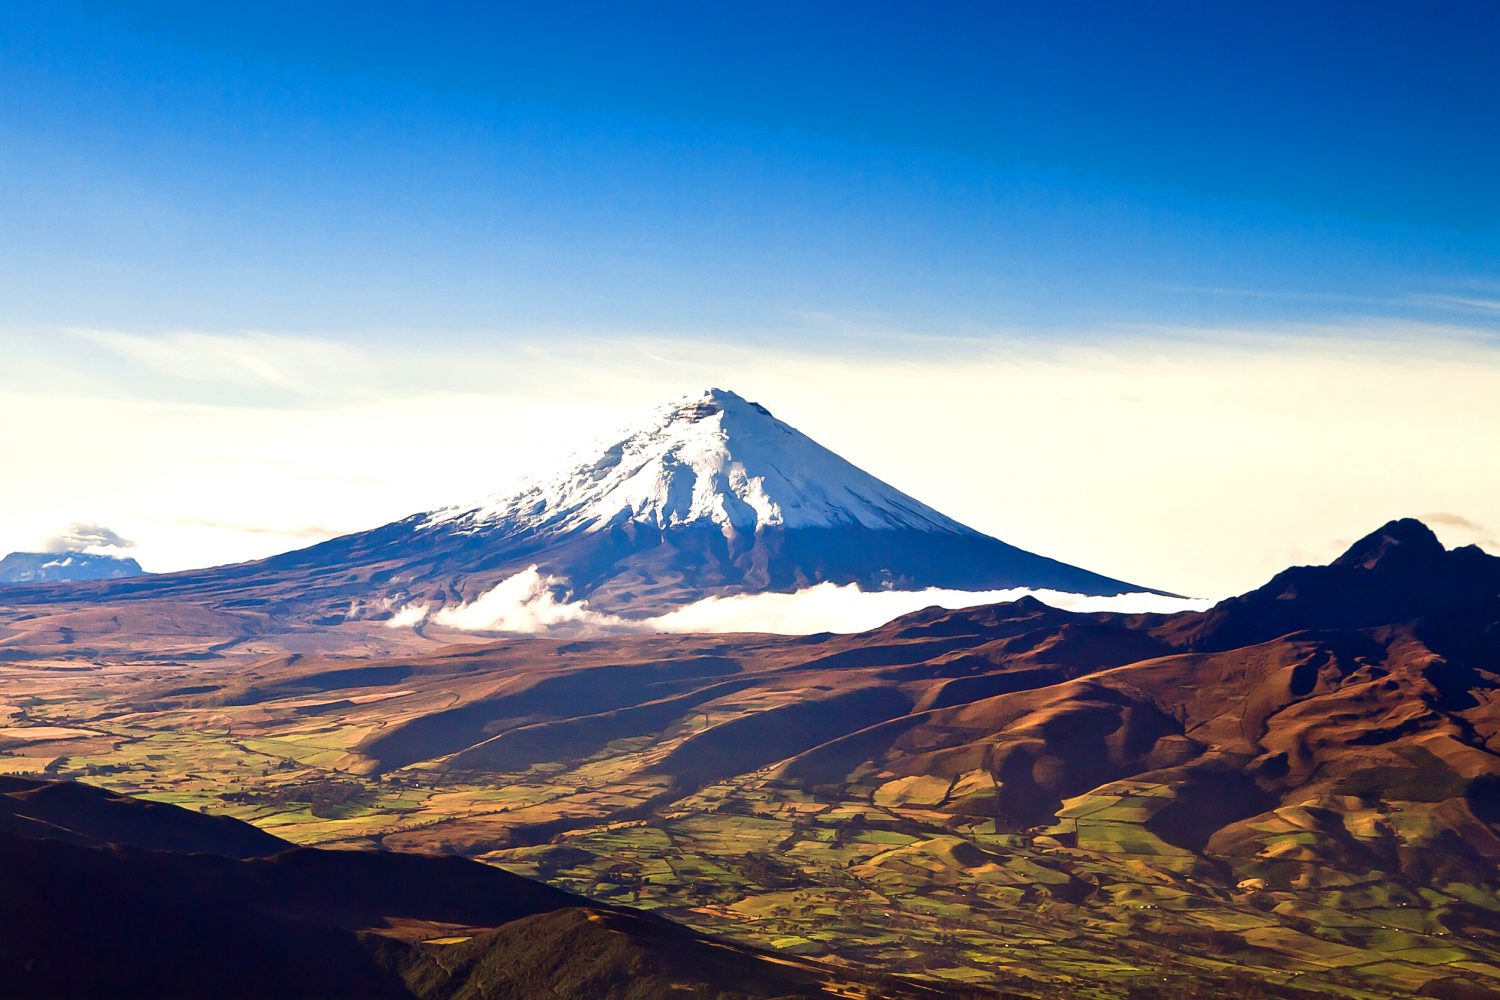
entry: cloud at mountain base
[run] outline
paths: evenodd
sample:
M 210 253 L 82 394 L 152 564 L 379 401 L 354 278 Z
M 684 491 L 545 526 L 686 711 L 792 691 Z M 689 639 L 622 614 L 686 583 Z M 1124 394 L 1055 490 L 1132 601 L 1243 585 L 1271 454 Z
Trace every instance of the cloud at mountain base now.
M 767 593 L 706 598 L 649 621 L 655 629 L 668 632 L 771 632 L 785 634 L 809 634 L 819 632 L 855 633 L 875 628 L 903 615 L 934 606 L 952 609 L 1011 602 L 1028 595 L 1057 608 L 1071 611 L 1164 612 L 1205 609 L 1212 601 L 1165 597 L 1144 593 L 1101 597 L 1025 588 L 973 592 L 932 588 L 916 591 L 864 591 L 856 584 L 838 585 L 826 582 L 792 593 Z
M 797 635 L 825 632 L 852 633 L 873 629 L 903 615 L 934 606 L 953 609 L 1008 602 L 1030 596 L 1060 609 L 1080 612 L 1109 611 L 1131 613 L 1202 610 L 1214 603 L 1208 600 L 1165 597 L 1143 593 L 1103 597 L 1021 588 L 975 592 L 932 588 L 916 591 L 864 591 L 856 584 L 823 583 L 792 593 L 764 593 L 705 598 L 669 613 L 648 619 L 629 619 L 590 610 L 587 601 L 568 601 L 564 579 L 543 574 L 534 566 L 508 578 L 470 602 L 429 612 L 419 604 L 402 607 L 386 624 L 392 628 L 413 627 L 426 622 L 472 632 L 503 632 L 533 634 L 704 633 L 756 632 Z
M 557 596 L 565 581 L 555 577 L 541 574 L 535 565 L 504 580 L 471 602 L 436 611 L 429 617 L 433 623 L 468 631 L 492 631 L 534 633 L 553 631 L 570 632 L 617 629 L 622 624 L 620 620 L 588 609 L 586 601 L 570 602 Z M 409 613 L 408 607 L 397 614 Z

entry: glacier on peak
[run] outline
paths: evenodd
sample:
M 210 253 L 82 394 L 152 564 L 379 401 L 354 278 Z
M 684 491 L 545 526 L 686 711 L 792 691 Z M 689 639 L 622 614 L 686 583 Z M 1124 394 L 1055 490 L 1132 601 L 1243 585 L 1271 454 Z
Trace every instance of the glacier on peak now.
M 899 529 L 973 535 L 977 533 L 853 465 L 774 416 L 766 408 L 731 391 L 715 388 L 662 405 L 650 420 L 596 457 L 576 461 L 559 475 L 525 482 L 517 492 L 426 514 L 423 527 L 447 526 L 464 532 L 498 528 L 556 532 L 595 531 L 632 522 L 662 529 L 707 522 L 732 535 L 769 527 L 801 528 L 858 526 L 870 529 Z

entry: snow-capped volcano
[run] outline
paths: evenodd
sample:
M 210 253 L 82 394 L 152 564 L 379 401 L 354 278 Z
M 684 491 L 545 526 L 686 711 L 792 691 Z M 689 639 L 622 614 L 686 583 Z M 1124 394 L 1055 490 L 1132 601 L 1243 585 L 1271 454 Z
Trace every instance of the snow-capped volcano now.
M 385 617 L 412 605 L 433 610 L 466 604 L 533 567 L 597 611 L 632 617 L 654 617 L 705 597 L 770 592 L 789 593 L 824 582 L 873 590 L 995 590 L 1029 588 L 1102 596 L 1153 591 L 1033 554 L 966 527 L 870 475 L 733 392 L 714 389 L 668 404 L 613 446 L 503 496 L 433 511 L 256 562 L 89 586 L 91 598 L 169 597 L 198 600 L 301 624 Z M 72 592 L 55 586 L 32 600 L 68 600 Z
M 714 388 L 660 407 L 651 421 L 592 460 L 579 461 L 557 476 L 527 483 L 518 492 L 474 505 L 449 507 L 432 514 L 426 524 L 478 531 L 501 524 L 547 531 L 599 531 L 631 522 L 666 529 L 707 522 L 733 534 L 768 528 L 832 528 L 858 526 L 871 529 L 976 533 L 858 468 L 775 417 L 767 409 L 728 390 Z
M 563 578 L 596 609 L 653 614 L 707 595 L 793 590 L 823 582 L 887 589 L 1032 587 L 1104 595 L 1145 590 L 1015 548 L 959 523 L 857 467 L 735 392 L 715 388 L 668 403 L 615 444 L 571 462 L 557 475 L 530 480 L 513 492 L 473 504 L 453 506 L 410 519 L 414 535 L 435 545 L 464 544 L 489 563 L 503 554 L 508 567 L 534 563 L 551 576 Z

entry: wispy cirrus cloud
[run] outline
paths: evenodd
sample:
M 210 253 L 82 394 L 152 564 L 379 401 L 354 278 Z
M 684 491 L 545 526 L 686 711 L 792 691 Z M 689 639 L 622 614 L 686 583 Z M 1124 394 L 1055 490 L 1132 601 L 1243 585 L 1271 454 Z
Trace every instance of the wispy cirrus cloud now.
M 186 331 L 151 334 L 92 329 L 75 329 L 67 332 L 127 362 L 136 364 L 155 374 L 188 381 L 223 384 L 303 394 L 359 383 L 362 369 L 368 374 L 367 356 L 345 344 L 311 338 L 252 333 L 235 335 Z
M 1485 548 L 1500 551 L 1500 542 L 1488 527 L 1468 517 L 1452 512 L 1438 511 L 1419 515 L 1419 519 L 1431 526 L 1453 529 L 1466 536 L 1468 540 Z
M 1420 294 L 1408 297 L 1413 301 L 1440 308 L 1476 311 L 1481 313 L 1500 314 L 1500 299 L 1473 295 L 1449 294 Z
M 188 528 L 232 532 L 255 535 L 270 535 L 287 538 L 328 538 L 341 533 L 338 529 L 321 525 L 286 525 L 233 522 L 199 518 L 175 518 L 171 523 L 176 526 Z

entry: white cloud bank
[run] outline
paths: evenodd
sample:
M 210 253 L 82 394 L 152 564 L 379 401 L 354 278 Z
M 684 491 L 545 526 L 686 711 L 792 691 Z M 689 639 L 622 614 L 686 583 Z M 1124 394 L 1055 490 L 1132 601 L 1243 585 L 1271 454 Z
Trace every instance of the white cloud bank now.
M 110 528 L 102 525 L 74 522 L 68 529 L 49 538 L 43 543 L 42 552 L 57 553 L 72 551 L 84 551 L 94 553 L 108 553 L 133 547 L 134 543 Z
M 1014 601 L 1028 595 L 1060 609 L 1079 612 L 1106 611 L 1130 613 L 1202 610 L 1214 603 L 1210 600 L 1165 597 L 1144 592 L 1105 597 L 1023 588 L 974 592 L 933 588 L 917 591 L 864 591 L 857 585 L 819 584 L 794 593 L 765 593 L 706 598 L 664 615 L 647 619 L 627 619 L 589 609 L 587 601 L 569 601 L 563 591 L 566 580 L 543 574 L 534 566 L 506 579 L 471 602 L 432 611 L 417 603 L 401 608 L 386 624 L 392 628 L 415 627 L 427 622 L 467 631 L 576 634 L 582 632 L 613 633 L 709 633 L 754 632 L 796 635 L 824 632 L 855 633 L 875 628 L 903 615 L 933 606 L 954 609 Z
M 557 592 L 564 582 L 560 578 L 542 575 L 535 565 L 504 580 L 471 602 L 436 611 L 429 619 L 435 623 L 467 631 L 493 631 L 535 633 L 553 630 L 566 631 L 616 628 L 630 624 L 618 618 L 588 610 L 586 601 L 570 602 L 558 599 Z M 401 609 L 397 617 L 410 611 L 410 607 Z
M 824 583 L 793 593 L 767 593 L 706 598 L 648 622 L 655 629 L 668 632 L 768 632 L 784 634 L 810 634 L 818 632 L 854 633 L 876 628 L 898 617 L 932 606 L 954 609 L 1009 602 L 1029 595 L 1053 607 L 1076 612 L 1111 611 L 1128 613 L 1203 610 L 1214 603 L 1208 600 L 1175 598 L 1143 593 L 1104 597 L 1022 588 L 976 592 L 933 588 L 917 591 L 863 591 L 857 584 L 839 585 Z

